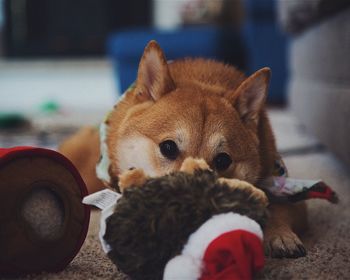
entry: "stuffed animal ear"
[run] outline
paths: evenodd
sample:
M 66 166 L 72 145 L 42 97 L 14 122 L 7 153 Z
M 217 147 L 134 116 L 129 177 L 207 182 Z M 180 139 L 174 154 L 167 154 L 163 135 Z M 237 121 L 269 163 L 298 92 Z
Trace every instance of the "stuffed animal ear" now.
M 235 91 L 227 96 L 230 101 L 236 109 L 244 123 L 252 123 L 257 124 L 259 116 L 261 110 L 264 106 L 268 91 L 268 87 L 271 74 L 271 72 L 269 68 L 266 67 L 259 70 L 250 76 L 245 80 L 242 83 Z
M 162 50 L 156 41 L 150 41 L 145 49 L 139 65 L 138 73 L 137 77 L 136 88 L 138 96 L 142 101 L 151 100 L 156 101 L 168 92 L 175 89 L 175 85 L 171 77 L 167 62 L 164 54 Z

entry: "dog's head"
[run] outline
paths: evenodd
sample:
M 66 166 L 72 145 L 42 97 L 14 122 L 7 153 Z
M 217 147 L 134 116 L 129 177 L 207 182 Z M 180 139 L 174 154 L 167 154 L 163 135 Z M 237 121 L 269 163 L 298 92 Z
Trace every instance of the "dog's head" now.
M 112 163 L 110 173 L 117 174 L 131 168 L 142 168 L 147 173 L 153 176 L 160 175 L 179 169 L 184 159 L 190 156 L 204 159 L 222 176 L 240 178 L 255 184 L 261 174 L 263 161 L 262 157 L 267 144 L 265 139 L 261 139 L 261 130 L 270 130 L 269 125 L 264 128 L 263 122 L 268 122 L 264 112 L 264 107 L 270 75 L 269 68 L 263 68 L 247 78 L 233 67 L 229 67 L 217 62 L 204 60 L 185 60 L 168 64 L 160 47 L 153 41 L 148 44 L 141 59 L 135 87 L 127 93 L 112 113 L 109 119 L 109 129 L 107 143 Z

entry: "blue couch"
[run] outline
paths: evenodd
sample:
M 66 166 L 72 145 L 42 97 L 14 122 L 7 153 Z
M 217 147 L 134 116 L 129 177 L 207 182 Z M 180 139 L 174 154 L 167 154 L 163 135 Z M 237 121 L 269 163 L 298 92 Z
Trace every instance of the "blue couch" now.
M 115 68 L 115 73 L 120 92 L 124 92 L 135 79 L 140 58 L 147 43 L 151 40 L 156 40 L 160 45 L 164 51 L 168 60 L 172 60 L 185 57 L 202 57 L 221 60 L 229 63 L 233 63 L 243 70 L 245 70 L 245 48 L 243 42 L 242 35 L 238 32 L 231 32 L 226 29 L 210 26 L 200 26 L 196 27 L 190 27 L 178 29 L 170 31 L 164 31 L 152 29 L 130 29 L 113 34 L 109 39 L 107 43 L 107 49 Z M 231 41 L 234 45 L 231 49 L 230 53 L 224 51 L 228 48 L 222 44 L 230 44 Z
M 243 32 L 247 50 L 247 55 L 248 59 L 247 64 L 248 75 L 259 69 L 266 66 L 270 67 L 272 71 L 272 77 L 269 92 L 268 101 L 271 103 L 275 103 L 280 104 L 286 102 L 286 86 L 288 73 L 287 72 L 287 54 L 288 42 L 287 37 L 278 25 L 277 18 L 276 0 L 245 0 L 246 18 L 246 22 L 243 28 Z
M 201 57 L 217 59 L 234 65 L 249 75 L 260 68 L 268 66 L 272 69 L 273 75 L 270 87 L 269 101 L 273 103 L 282 103 L 285 99 L 286 65 L 286 39 L 277 28 L 275 12 L 275 0 L 246 0 L 246 8 L 247 19 L 242 29 L 238 31 L 230 28 L 207 26 L 188 27 L 170 31 L 162 31 L 151 29 L 129 29 L 112 34 L 107 43 L 107 51 L 113 62 L 117 82 L 120 93 L 124 92 L 135 79 L 137 71 L 138 64 L 144 48 L 148 41 L 154 39 L 160 44 L 169 60 L 185 57 Z

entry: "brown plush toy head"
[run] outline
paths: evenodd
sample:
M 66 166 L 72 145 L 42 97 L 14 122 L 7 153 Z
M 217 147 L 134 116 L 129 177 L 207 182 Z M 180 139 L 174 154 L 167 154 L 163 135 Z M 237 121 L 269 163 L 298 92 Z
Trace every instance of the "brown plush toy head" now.
M 202 168 L 203 162 L 196 160 L 190 159 L 185 161 L 182 169 L 191 172 L 177 172 L 158 178 L 146 178 L 141 170 L 133 170 L 124 175 L 120 179 L 121 188 L 124 189 L 123 196 L 119 199 L 114 213 L 106 221 L 106 231 L 104 238 L 112 250 L 107 254 L 121 271 L 135 279 L 161 279 L 164 268 L 169 259 L 180 253 L 189 236 L 195 231 L 207 220 L 214 215 L 224 213 L 233 212 L 244 215 L 256 221 L 263 227 L 267 217 L 266 205 L 267 199 L 263 192 L 249 184 L 238 180 L 218 178 L 215 173 L 206 168 Z M 132 186 L 126 189 L 126 185 Z

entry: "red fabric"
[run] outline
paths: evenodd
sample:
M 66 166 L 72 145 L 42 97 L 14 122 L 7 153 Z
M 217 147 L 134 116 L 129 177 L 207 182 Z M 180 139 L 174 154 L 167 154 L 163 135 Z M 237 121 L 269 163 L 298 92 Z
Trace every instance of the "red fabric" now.
M 333 192 L 329 187 L 325 189 L 324 192 L 310 191 L 308 194 L 308 198 L 318 198 L 323 199 L 330 200 L 333 195 L 334 192 Z
M 5 148 L 0 148 L 0 158 L 4 157 L 8 154 L 20 151 L 27 150 L 35 149 L 34 147 L 20 146 L 19 147 Z
M 256 235 L 244 230 L 235 230 L 223 234 L 212 241 L 209 245 L 204 255 L 203 262 L 203 273 L 200 280 L 241 280 L 252 279 L 255 273 L 261 270 L 264 265 L 264 255 L 262 241 Z
M 332 202 L 336 203 L 338 200 L 336 193 L 332 190 L 332 188 L 328 186 L 328 185 L 321 181 L 314 185 L 307 194 L 307 198 L 316 198 L 325 199 L 331 202 Z

